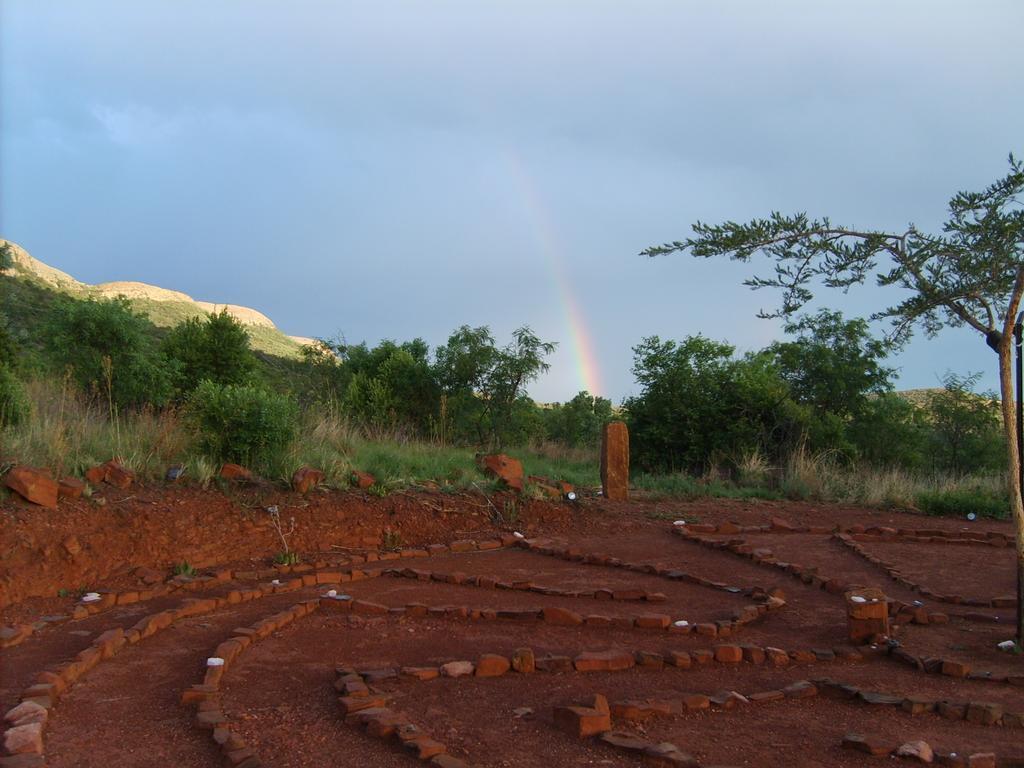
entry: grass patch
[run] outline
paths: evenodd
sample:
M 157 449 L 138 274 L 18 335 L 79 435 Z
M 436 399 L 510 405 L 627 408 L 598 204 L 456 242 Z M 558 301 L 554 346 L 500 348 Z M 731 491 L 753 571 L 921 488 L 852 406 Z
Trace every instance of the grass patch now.
M 999 495 L 980 489 L 965 488 L 952 490 L 924 492 L 917 495 L 917 508 L 927 515 L 965 517 L 972 513 L 981 518 L 1004 520 L 1009 518 L 1009 500 L 1006 494 Z
M 740 499 L 758 499 L 777 500 L 785 497 L 781 489 L 757 485 L 750 486 L 730 483 L 723 481 L 698 478 L 682 473 L 675 473 L 666 475 L 641 474 L 634 477 L 634 485 L 637 489 L 645 491 L 648 498 L 671 498 L 694 499 L 709 497 Z

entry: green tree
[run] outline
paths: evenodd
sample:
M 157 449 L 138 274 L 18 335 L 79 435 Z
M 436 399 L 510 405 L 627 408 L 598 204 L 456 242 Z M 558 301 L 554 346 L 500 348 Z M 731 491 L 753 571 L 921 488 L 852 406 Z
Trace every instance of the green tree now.
M 608 399 L 592 395 L 586 391 L 581 391 L 565 404 L 556 403 L 543 413 L 547 435 L 550 440 L 572 447 L 584 446 L 593 447 L 599 444 L 603 426 L 613 419 L 612 403 Z
M 788 401 L 788 389 L 768 356 L 755 354 L 736 360 L 733 346 L 698 336 L 686 337 L 682 342 L 662 341 L 658 336 L 646 337 L 634 350 L 633 373 L 642 390 L 640 395 L 626 400 L 624 405 L 631 434 L 631 458 L 636 465 L 648 471 L 686 471 L 699 473 L 718 460 L 735 460 L 754 452 L 771 451 Z
M 464 324 L 452 333 L 446 343 L 435 350 L 434 372 L 440 391 L 438 422 L 438 433 L 443 444 L 452 441 L 476 441 L 479 436 L 477 429 L 486 405 L 480 395 L 498 356 L 498 350 L 489 328 L 484 326 L 474 328 Z
M 997 355 L 1010 503 L 1015 524 L 1018 584 L 1017 641 L 1024 645 L 1024 501 L 1021 494 L 1019 452 L 1015 424 L 1012 361 L 1013 334 L 1024 289 L 1024 166 L 1011 155 L 1007 174 L 980 192 L 958 192 L 949 202 L 949 217 L 940 233 L 926 233 L 911 225 L 901 232 L 854 228 L 833 223 L 829 218 L 811 219 L 805 212 L 787 216 L 775 211 L 767 218 L 744 223 L 694 224 L 691 238 L 645 249 L 648 257 L 684 251 L 699 257 L 727 256 L 746 263 L 756 254 L 764 254 L 773 264 L 771 273 L 753 276 L 745 283 L 753 288 L 774 288 L 782 291 L 780 307 L 768 316 L 791 316 L 813 298 L 814 287 L 846 289 L 874 278 L 880 288 L 897 288 L 898 296 L 893 304 L 879 310 L 872 318 L 892 321 L 891 340 L 902 341 L 918 324 L 931 336 L 947 326 L 972 328 Z
M 418 434 L 426 434 L 438 409 L 439 391 L 429 359 L 429 347 L 421 338 L 399 344 L 387 339 L 371 349 L 365 344 L 344 347 L 340 350 L 344 357 L 339 366 L 339 372 L 345 383 L 343 407 L 356 421 L 379 430 L 399 428 L 408 429 Z
M 899 466 L 912 470 L 920 469 L 925 466 L 930 434 L 923 411 L 905 398 L 893 392 L 883 392 L 867 399 L 847 425 L 847 434 L 860 459 L 874 466 L 881 467 Z
M 304 345 L 300 349 L 301 361 L 285 363 L 290 369 L 289 380 L 298 394 L 303 407 L 313 405 L 330 409 L 339 406 L 343 397 L 347 381 L 341 369 L 341 358 L 335 348 L 344 344 L 318 339 L 310 344 Z
M 993 393 L 976 394 L 973 390 L 981 374 L 960 376 L 950 373 L 943 379 L 944 389 L 928 394 L 926 412 L 932 435 L 930 454 L 935 467 L 961 475 L 970 473 L 1005 469 L 1005 458 L 1000 445 L 1001 430 L 998 401 Z
M 556 343 L 541 341 L 527 325 L 513 331 L 513 340 L 493 356 L 491 368 L 483 374 L 479 393 L 483 406 L 478 417 L 478 435 L 481 445 L 489 442 L 492 448 L 499 449 L 507 444 L 516 431 L 517 405 L 527 384 L 535 380 L 551 366 L 544 359 L 556 350 Z
M 129 301 L 122 296 L 109 300 L 81 300 L 66 298 L 56 303 L 46 327 L 47 348 L 53 363 L 59 368 L 70 368 L 77 383 L 88 393 L 122 407 L 136 407 L 149 404 L 163 407 L 171 398 L 174 367 L 160 354 L 151 332 L 151 325 L 145 316 L 133 311 Z
M 850 417 L 864 407 L 869 396 L 890 390 L 893 370 L 882 366 L 880 362 L 887 354 L 886 344 L 870 336 L 867 322 L 862 319 L 844 320 L 841 313 L 823 309 L 812 315 L 803 317 L 797 322 L 787 324 L 786 332 L 797 335 L 795 341 L 777 342 L 769 346 L 767 351 L 774 359 L 781 376 L 790 386 L 791 396 L 798 402 L 809 405 L 819 414 L 833 414 L 840 417 Z
M 162 350 L 167 358 L 176 362 L 176 388 L 182 397 L 195 388 L 200 381 L 207 380 L 220 384 L 242 384 L 250 382 L 258 361 L 251 349 L 249 335 L 243 325 L 224 309 L 203 318 L 195 317 L 181 322 L 170 331 L 163 341 Z

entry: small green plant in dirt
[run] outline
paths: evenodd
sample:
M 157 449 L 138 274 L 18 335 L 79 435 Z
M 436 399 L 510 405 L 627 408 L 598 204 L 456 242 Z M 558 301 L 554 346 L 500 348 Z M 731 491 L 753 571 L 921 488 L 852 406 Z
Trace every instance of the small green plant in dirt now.
M 282 523 L 278 506 L 272 505 L 265 508 L 270 517 L 271 524 L 278 536 L 283 546 L 283 550 L 278 556 L 295 556 L 297 561 L 297 555 L 291 551 L 288 541 L 288 537 L 294 533 L 296 528 L 296 522 L 294 517 L 290 518 L 287 531 Z
M 186 560 L 185 560 L 180 563 L 176 564 L 173 569 L 174 576 L 183 576 L 191 579 L 197 575 L 197 569 Z
M 367 493 L 378 498 L 383 498 L 389 495 L 390 489 L 386 483 L 380 482 L 375 483 L 367 489 Z
M 85 594 L 89 591 L 87 586 L 82 586 L 76 589 L 62 588 L 58 589 L 57 594 L 58 598 L 64 598 L 73 597 L 78 598 Z
M 300 557 L 297 552 L 291 551 L 283 551 L 276 554 L 273 560 L 274 564 L 279 565 L 289 565 L 287 566 L 297 565 L 300 561 Z
M 519 502 L 515 499 L 506 499 L 503 503 L 503 511 L 501 516 L 503 523 L 510 525 L 517 523 L 520 516 Z
M 382 539 L 382 546 L 385 551 L 397 551 L 401 549 L 403 545 L 403 540 L 400 532 L 390 529 L 384 531 Z

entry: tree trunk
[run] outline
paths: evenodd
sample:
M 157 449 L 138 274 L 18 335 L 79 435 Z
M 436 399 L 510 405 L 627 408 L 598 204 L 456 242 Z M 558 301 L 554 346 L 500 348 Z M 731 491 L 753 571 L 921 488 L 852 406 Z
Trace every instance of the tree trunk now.
M 1022 500 L 1020 480 L 1020 456 L 1018 450 L 1016 403 L 1013 374 L 1013 334 L 1005 333 L 999 347 L 999 373 L 1001 404 L 1008 463 L 1008 483 L 1011 514 L 1015 525 L 1017 593 L 1016 641 L 1020 647 L 1024 647 L 1024 504 Z

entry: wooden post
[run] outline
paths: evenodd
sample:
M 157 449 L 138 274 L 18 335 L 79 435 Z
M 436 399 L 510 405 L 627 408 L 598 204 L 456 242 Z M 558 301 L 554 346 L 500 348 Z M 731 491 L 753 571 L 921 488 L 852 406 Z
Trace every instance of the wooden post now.
M 858 645 L 874 641 L 875 636 L 887 637 L 889 633 L 888 613 L 889 602 L 885 594 L 875 588 L 864 588 L 850 591 L 846 593 L 848 624 L 848 635 L 851 642 Z
M 619 421 L 606 424 L 603 429 L 601 459 L 601 477 L 604 498 L 620 501 L 628 500 L 629 492 L 629 436 L 626 423 Z

